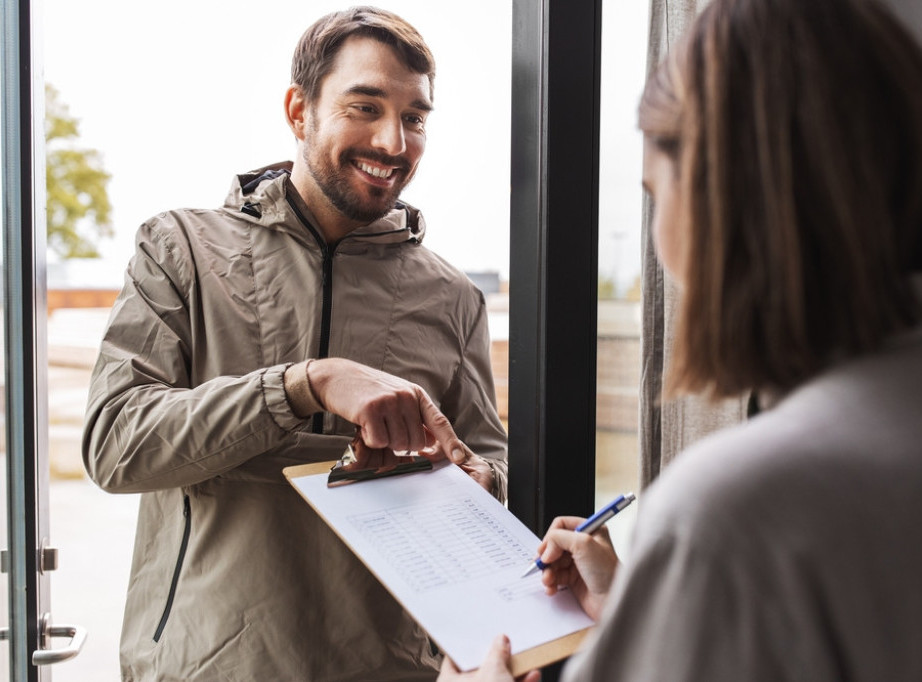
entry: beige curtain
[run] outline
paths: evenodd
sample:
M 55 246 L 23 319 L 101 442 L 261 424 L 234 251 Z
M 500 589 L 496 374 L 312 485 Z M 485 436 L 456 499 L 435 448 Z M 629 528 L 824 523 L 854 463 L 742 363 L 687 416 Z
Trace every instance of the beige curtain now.
M 888 0 L 888 3 L 896 16 L 899 17 L 922 44 L 922 3 L 917 0 Z
M 640 423 L 641 482 L 644 487 L 652 482 L 664 467 L 684 448 L 699 438 L 715 430 L 738 422 L 746 417 L 746 399 L 713 403 L 701 398 L 688 398 L 662 403 L 660 399 L 664 370 L 668 366 L 674 330 L 674 316 L 676 305 L 676 289 L 665 276 L 656 258 L 650 229 L 651 203 L 646 196 L 643 210 L 642 265 L 643 305 Z M 708 0 L 651 0 L 651 19 L 648 50 L 648 72 L 654 68 Z

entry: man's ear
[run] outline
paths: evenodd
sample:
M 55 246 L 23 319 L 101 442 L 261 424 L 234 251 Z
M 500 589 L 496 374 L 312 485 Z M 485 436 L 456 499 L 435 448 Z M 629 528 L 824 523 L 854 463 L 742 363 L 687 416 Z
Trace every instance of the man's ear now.
M 309 124 L 308 120 L 309 114 L 309 104 L 302 89 L 297 85 L 291 84 L 286 92 L 284 102 L 286 117 L 289 125 L 296 138 L 302 142 L 305 138 L 305 133 Z

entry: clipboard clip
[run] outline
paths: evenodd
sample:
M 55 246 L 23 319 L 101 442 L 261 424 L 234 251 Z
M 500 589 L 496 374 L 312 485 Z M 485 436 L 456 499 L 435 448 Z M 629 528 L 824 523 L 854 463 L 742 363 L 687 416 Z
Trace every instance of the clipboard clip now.
M 331 469 L 327 481 L 327 487 L 336 487 L 352 483 L 432 469 L 432 462 L 425 457 L 416 454 L 398 455 L 389 448 L 369 448 L 357 435 L 347 447 L 342 456 Z

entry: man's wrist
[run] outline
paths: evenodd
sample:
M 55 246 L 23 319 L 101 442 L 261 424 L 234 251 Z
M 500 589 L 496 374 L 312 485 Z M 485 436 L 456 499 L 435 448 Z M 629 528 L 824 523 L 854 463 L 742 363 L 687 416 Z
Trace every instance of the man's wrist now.
M 326 411 L 323 403 L 315 391 L 311 378 L 310 372 L 311 364 L 317 359 L 311 358 L 306 361 L 304 367 L 304 374 L 308 395 L 313 404 L 318 408 L 320 408 L 314 411 Z
M 315 392 L 308 373 L 310 365 L 315 359 L 311 359 L 304 362 L 293 364 L 286 369 L 283 379 L 285 392 L 292 411 L 298 418 L 306 418 L 318 412 L 324 411 L 323 406 Z

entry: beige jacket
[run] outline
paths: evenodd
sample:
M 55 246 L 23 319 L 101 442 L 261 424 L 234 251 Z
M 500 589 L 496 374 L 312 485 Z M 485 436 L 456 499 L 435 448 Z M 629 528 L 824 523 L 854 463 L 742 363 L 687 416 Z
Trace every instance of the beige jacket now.
M 467 278 L 421 245 L 425 225 L 417 211 L 405 206 L 327 249 L 311 225 L 309 211 L 289 185 L 286 163 L 237 177 L 224 206 L 217 210 L 178 210 L 158 215 L 140 227 L 122 291 L 115 304 L 92 379 L 83 444 L 85 468 L 105 491 L 142 494 L 121 645 L 122 679 L 163 681 L 432 680 L 437 661 L 426 635 L 286 482 L 281 472 L 284 466 L 339 457 L 355 428 L 330 414 L 316 426 L 292 415 L 282 386 L 284 368 L 307 357 L 346 357 L 418 383 L 429 393 L 473 451 L 495 461 L 501 498 L 505 495 L 505 433 L 496 412 L 484 299 Z

